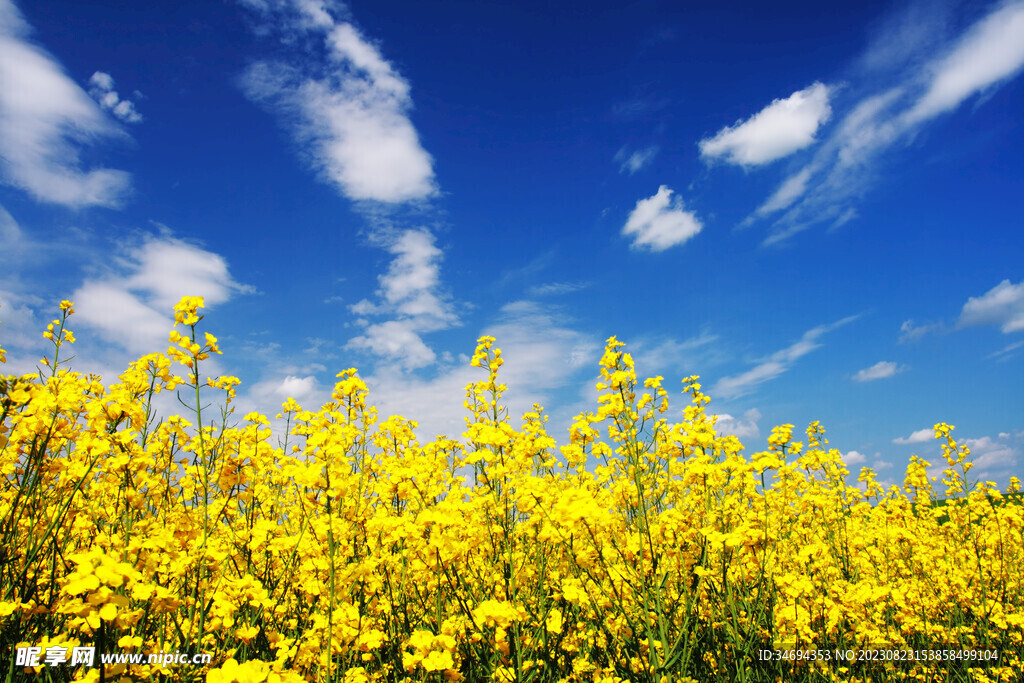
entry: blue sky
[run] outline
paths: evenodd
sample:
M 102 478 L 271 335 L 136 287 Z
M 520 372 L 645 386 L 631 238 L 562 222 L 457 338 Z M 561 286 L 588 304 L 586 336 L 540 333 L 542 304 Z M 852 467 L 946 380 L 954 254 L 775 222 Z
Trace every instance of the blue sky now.
M 595 407 L 597 362 L 608 336 L 626 342 L 642 376 L 662 375 L 680 417 L 682 377 L 698 373 L 724 428 L 758 451 L 775 424 L 820 421 L 853 470 L 874 465 L 884 481 L 899 481 L 911 453 L 939 462 L 931 425 L 949 421 L 973 449 L 979 475 L 1002 483 L 1024 472 L 1024 125 L 1024 2 L 980 3 L 820 3 L 420 3 L 386 0 L 348 5 L 318 0 L 119 3 L 0 0 L 0 344 L 9 351 L 6 372 L 32 372 L 46 347 L 40 335 L 62 298 L 76 302 L 77 369 L 99 371 L 109 382 L 133 357 L 166 348 L 173 304 L 185 293 L 207 297 L 206 329 L 219 337 L 225 354 L 206 370 L 241 377 L 240 406 L 273 414 L 288 395 L 312 409 L 327 399 L 337 371 L 358 367 L 382 416 L 398 413 L 420 422 L 421 441 L 462 432 L 464 386 L 481 377 L 467 364 L 478 336 L 494 335 L 504 352 L 508 405 L 515 420 L 535 401 L 545 405 L 560 444 L 572 415 Z

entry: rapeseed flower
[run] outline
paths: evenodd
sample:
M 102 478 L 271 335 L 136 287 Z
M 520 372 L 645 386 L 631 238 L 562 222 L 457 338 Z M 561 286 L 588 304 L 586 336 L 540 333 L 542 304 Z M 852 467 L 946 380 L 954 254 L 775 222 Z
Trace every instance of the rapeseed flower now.
M 719 432 L 697 376 L 682 380 L 689 402 L 671 423 L 662 376 L 641 380 L 624 343 L 610 337 L 601 360 L 598 404 L 574 418 L 566 444 L 547 434 L 542 406 L 535 405 L 514 425 L 502 403 L 504 358 L 493 337 L 480 338 L 471 361 L 483 377 L 466 385 L 467 425 L 460 439 L 419 440 L 416 421 L 397 415 L 378 421 L 368 388 L 354 367 L 341 371 L 327 404 L 307 410 L 290 398 L 280 406 L 289 441 L 274 446 L 268 417 L 256 412 L 217 426 L 205 413 L 214 395 L 227 416 L 241 380 L 227 375 L 200 381 L 200 366 L 220 350 L 218 337 L 200 328 L 203 299 L 188 296 L 178 303 L 168 351 L 140 357 L 111 386 L 69 370 L 60 349 L 76 340 L 67 325 L 71 302 L 44 332 L 53 345 L 48 376 L 0 377 L 0 521 L 0 624 L 2 631 L 49 645 L 115 645 L 136 652 L 202 649 L 215 657 L 208 666 L 162 668 L 182 681 L 344 681 L 425 680 L 678 681 L 873 680 L 933 680 L 939 671 L 934 663 L 884 669 L 871 664 L 751 663 L 751 648 L 846 649 L 880 643 L 920 650 L 1000 651 L 999 660 L 945 663 L 952 680 L 1012 680 L 1024 654 L 1024 514 L 1017 477 L 1005 491 L 971 479 L 971 454 L 945 422 L 934 426 L 945 460 L 945 492 L 936 491 L 924 459 L 912 457 L 901 486 L 883 487 L 869 468 L 860 470 L 857 486 L 817 421 L 796 442 L 793 424 L 773 428 L 765 450 L 748 452 L 738 438 Z M 185 386 L 187 412 L 154 420 L 153 395 Z M 107 679 L 149 677 L 149 667 L 123 665 L 105 672 Z M 189 370 L 184 379 L 171 372 L 176 362 Z

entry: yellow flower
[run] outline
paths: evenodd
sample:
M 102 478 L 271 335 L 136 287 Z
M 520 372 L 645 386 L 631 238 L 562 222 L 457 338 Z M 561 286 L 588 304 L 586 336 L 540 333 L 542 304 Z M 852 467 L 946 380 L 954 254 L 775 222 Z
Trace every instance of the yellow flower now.
M 239 667 L 238 662 L 232 658 L 228 658 L 220 668 L 208 670 L 206 679 L 207 683 L 234 683 L 238 680 L 237 676 Z
M 562 633 L 563 627 L 563 616 L 561 610 L 556 608 L 551 610 L 546 621 L 546 630 L 550 633 Z
M 434 671 L 443 671 L 454 667 L 454 660 L 449 652 L 436 651 L 432 651 L 429 655 L 422 660 L 421 664 L 425 670 L 429 672 Z
M 824 428 L 812 421 L 804 443 L 792 442 L 793 425 L 776 426 L 764 451 L 748 453 L 737 439 L 718 433 L 696 376 L 683 380 L 692 398 L 675 424 L 654 418 L 663 378 L 638 383 L 634 359 L 611 337 L 602 358 L 598 404 L 576 416 L 563 446 L 545 433 L 543 409 L 536 405 L 514 424 L 500 403 L 502 355 L 493 338 L 482 337 L 472 358 L 489 376 L 467 386 L 465 439 L 424 439 L 415 421 L 396 415 L 380 422 L 355 367 L 340 372 L 330 401 L 316 411 L 285 401 L 288 435 L 272 434 L 270 419 L 258 411 L 222 422 L 202 403 L 189 419 L 155 410 L 151 396 L 183 381 L 170 373 L 173 362 L 186 362 L 197 390 L 196 363 L 217 350 L 218 339 L 197 328 L 201 299 L 185 298 L 177 308 L 170 349 L 135 361 L 111 386 L 59 366 L 50 376 L 0 377 L 0 495 L 10 514 L 5 560 L 16 568 L 0 620 L 22 624 L 21 647 L 74 648 L 103 634 L 127 652 L 197 649 L 228 659 L 200 671 L 213 683 L 418 680 L 461 680 L 464 653 L 476 679 L 512 680 L 519 673 L 542 680 L 618 682 L 630 678 L 695 683 L 686 672 L 726 679 L 736 666 L 733 655 L 751 638 L 768 643 L 957 643 L 998 647 L 1002 666 L 984 667 L 990 680 L 1016 681 L 1024 639 L 1024 608 L 1014 599 L 1024 555 L 1024 512 L 1016 476 L 1003 493 L 990 481 L 968 485 L 971 449 L 956 444 L 946 423 L 935 425 L 946 461 L 950 499 L 937 502 L 927 461 L 912 456 L 902 488 L 882 483 L 866 468 L 855 483 L 837 451 L 825 451 Z M 685 670 L 659 671 L 675 642 L 684 647 L 713 642 Z M 148 667 L 117 665 L 106 670 L 110 681 L 152 676 Z M 828 671 L 810 664 L 791 667 L 798 682 Z M 225 375 L 205 382 L 231 394 L 240 380 Z M 48 613 L 61 633 L 38 632 Z M 82 680 L 98 680 L 98 667 L 83 666 Z M 694 617 L 679 622 L 679 605 Z M 850 674 L 838 665 L 831 680 Z
M 176 324 L 182 324 L 188 326 L 195 325 L 201 317 L 197 315 L 197 310 L 204 307 L 204 297 L 199 297 L 185 296 L 174 306 L 175 318 Z
M 259 628 L 255 626 L 249 625 L 250 626 L 239 627 L 235 632 L 238 637 L 245 642 L 248 643 L 259 633 Z

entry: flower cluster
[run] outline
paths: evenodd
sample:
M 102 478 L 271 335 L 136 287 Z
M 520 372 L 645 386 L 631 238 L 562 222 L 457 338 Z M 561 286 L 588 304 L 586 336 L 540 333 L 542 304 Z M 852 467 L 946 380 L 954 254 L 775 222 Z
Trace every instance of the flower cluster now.
M 0 376 L 0 638 L 3 652 L 37 643 L 214 654 L 209 666 L 104 665 L 102 680 L 242 682 L 499 681 L 603 682 L 734 681 L 1013 681 L 1024 664 L 1024 508 L 1016 477 L 1007 491 L 970 479 L 970 454 L 944 422 L 934 426 L 947 464 L 940 492 L 921 458 L 911 458 L 902 486 L 883 487 L 866 467 L 855 480 L 816 421 L 797 442 L 792 424 L 774 428 L 763 451 L 747 454 L 738 438 L 718 432 L 697 377 L 683 379 L 688 403 L 673 424 L 662 376 L 640 381 L 624 344 L 611 337 L 601 360 L 598 406 L 576 417 L 561 448 L 546 431 L 544 410 L 536 405 L 516 423 L 502 404 L 501 353 L 490 336 L 480 339 L 471 363 L 487 376 L 466 386 L 467 425 L 460 439 L 417 440 L 417 423 L 397 415 L 381 421 L 355 368 L 340 372 L 329 402 L 312 411 L 290 399 L 281 407 L 290 440 L 273 446 L 268 417 L 253 412 L 238 421 L 229 410 L 239 378 L 201 378 L 200 365 L 220 350 L 216 336 L 198 330 L 203 299 L 188 296 L 177 305 L 169 349 L 136 360 L 112 385 L 69 370 L 63 351 L 76 340 L 68 325 L 70 301 L 43 335 L 54 347 L 39 376 Z M 885 647 L 891 650 L 998 652 L 998 659 L 878 661 L 813 658 L 758 659 L 761 651 L 843 652 Z M 31 675 L 56 680 L 100 680 L 98 669 L 36 667 Z M 176 391 L 192 414 L 157 417 L 152 398 L 162 391 Z M 220 425 L 209 420 L 210 391 L 224 400 Z

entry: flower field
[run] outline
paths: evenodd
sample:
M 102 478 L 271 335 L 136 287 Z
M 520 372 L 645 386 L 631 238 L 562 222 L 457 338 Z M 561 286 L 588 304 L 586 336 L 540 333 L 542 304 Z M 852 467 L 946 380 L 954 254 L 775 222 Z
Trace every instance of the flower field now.
M 564 446 L 547 434 L 541 406 L 514 421 L 502 407 L 501 352 L 488 337 L 480 339 L 472 360 L 481 377 L 466 390 L 467 428 L 461 437 L 418 443 L 415 422 L 398 416 L 380 420 L 355 369 L 341 371 L 330 402 L 313 411 L 288 400 L 281 409 L 290 431 L 285 443 L 273 441 L 267 416 L 231 412 L 237 377 L 205 378 L 202 364 L 219 346 L 201 322 L 202 299 L 187 296 L 176 307 L 170 349 L 135 361 L 112 385 L 69 369 L 71 302 L 43 335 L 53 343 L 40 375 L 0 377 L 0 650 L 5 681 L 144 680 L 231 682 L 500 681 L 1015 681 L 1024 666 L 1024 517 L 1016 478 L 1004 493 L 988 482 L 971 483 L 969 450 L 957 444 L 947 423 L 934 426 L 947 463 L 943 480 L 932 482 L 921 459 L 911 457 L 903 486 L 882 487 L 869 469 L 851 475 L 817 422 L 797 442 L 790 424 L 773 429 L 765 450 L 748 454 L 736 437 L 718 433 L 696 376 L 684 380 L 687 403 L 679 423 L 668 422 L 668 393 L 659 377 L 640 381 L 622 343 L 610 338 L 600 364 L 599 405 L 576 419 Z M 15 666 L 15 650 L 28 647 L 212 654 L 209 665 Z M 191 408 L 182 415 L 156 416 L 153 396 L 170 390 Z

